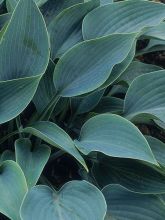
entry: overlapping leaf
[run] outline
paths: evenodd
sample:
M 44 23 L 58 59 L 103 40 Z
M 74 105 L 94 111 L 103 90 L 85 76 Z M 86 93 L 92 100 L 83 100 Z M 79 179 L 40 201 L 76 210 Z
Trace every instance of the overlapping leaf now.
M 24 110 L 31 100 L 37 88 L 40 79 L 44 72 L 47 66 L 49 57 L 49 46 L 48 37 L 44 21 L 38 9 L 33 0 L 21 0 L 18 4 L 6 29 L 6 30 L 1 38 L 0 47 L 0 124 L 10 120 L 15 117 L 19 114 Z
M 85 162 L 80 154 L 74 145 L 74 143 L 68 134 L 62 129 L 55 124 L 51 122 L 45 121 L 42 122 L 37 122 L 33 125 L 24 129 L 23 128 L 23 132 L 29 133 L 38 137 L 55 147 L 57 147 L 65 151 L 74 157 L 87 169 Z
M 81 130 L 79 140 L 76 140 L 75 143 L 79 150 L 83 153 L 87 155 L 91 152 L 96 151 L 101 152 L 109 156 L 127 158 L 137 159 L 147 161 L 154 164 L 158 164 L 157 163 L 146 140 L 137 128 L 133 124 L 121 117 L 116 115 L 110 114 L 101 114 L 90 119 L 84 124 Z
M 58 56 L 62 55 L 64 53 L 70 48 L 74 46 L 77 43 L 83 40 L 82 33 L 82 21 L 86 14 L 93 9 L 99 5 L 99 1 L 97 0 L 92 0 L 79 4 L 75 5 L 63 11 L 56 17 L 52 20 L 48 26 L 48 30 L 50 35 L 51 49 L 51 56 L 53 60 Z
M 157 197 L 153 195 L 144 195 L 131 192 L 119 185 L 108 185 L 102 191 L 105 197 L 107 203 L 108 209 L 108 211 L 105 219 L 108 220 L 114 219 L 115 220 L 126 220 L 124 219 L 130 220 L 134 219 L 135 220 L 142 220 L 146 219 L 153 220 L 164 220 L 165 216 L 165 207 L 161 200 Z
M 113 158 L 104 156 L 100 156 L 98 159 L 98 163 L 95 163 L 92 172 L 96 180 L 100 187 L 103 187 L 109 184 L 119 184 L 127 188 L 132 191 L 137 192 L 144 194 L 158 194 L 165 193 L 165 177 L 162 171 L 160 170 L 156 170 L 155 167 L 149 166 L 149 164 L 145 164 L 136 160 L 126 159 Z M 155 155 L 157 159 L 158 159 L 157 155 Z M 159 145 L 158 148 L 159 150 Z
M 19 165 L 24 173 L 28 187 L 29 188 L 33 187 L 37 182 L 40 176 L 43 169 L 49 158 L 50 154 L 50 149 L 49 147 L 45 145 L 41 145 L 33 147 L 31 141 L 28 139 L 18 139 L 15 144 L 16 157 L 16 161 Z
M 165 16 L 165 6 L 164 4 L 146 1 L 124 1 L 106 5 L 98 8 L 89 13 L 85 18 L 83 24 L 83 31 L 84 39 L 90 39 L 111 34 L 117 33 L 121 33 L 140 32 L 143 28 L 157 25 L 164 20 Z
M 89 183 L 85 181 L 74 181 L 66 183 L 58 192 L 46 186 L 37 186 L 31 189 L 28 193 L 23 203 L 21 210 L 21 214 L 22 220 L 37 220 L 35 219 L 45 220 L 56 219 L 61 220 L 65 219 L 66 220 L 74 220 L 72 219 L 87 220 L 92 219 L 99 220 L 104 219 L 106 212 L 106 205 L 105 200 L 102 194 L 96 187 Z
M 132 82 L 127 92 L 125 99 L 124 113 L 125 117 L 131 120 L 136 120 L 136 117 L 140 116 L 145 115 L 150 118 L 158 118 L 163 121 L 165 121 L 165 115 L 164 111 L 165 107 L 165 92 L 164 88 L 165 78 L 165 71 L 163 70 L 159 70 L 161 71 L 156 71 L 151 73 L 145 74 L 138 77 Z
M 94 90 L 101 86 L 108 78 L 110 75 L 113 67 L 117 64 L 121 63 L 127 56 L 133 45 L 136 35 L 134 34 L 117 34 L 115 35 L 109 36 L 93 40 L 83 42 L 74 47 L 65 54 L 59 61 L 56 66 L 54 74 L 54 83 L 57 90 L 60 96 L 67 97 L 77 96 Z
M 0 212 L 7 216 L 8 217 L 13 220 L 21 220 L 19 213 L 20 207 L 23 199 L 27 191 L 27 186 L 25 178 L 23 173 L 20 167 L 15 162 L 11 161 L 4 161 L 0 166 L 0 196 L 1 200 L 0 201 Z

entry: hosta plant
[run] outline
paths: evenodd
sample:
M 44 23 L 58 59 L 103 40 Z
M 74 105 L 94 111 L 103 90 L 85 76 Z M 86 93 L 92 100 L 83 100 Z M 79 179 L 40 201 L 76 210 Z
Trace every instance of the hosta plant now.
M 165 88 L 165 71 L 162 66 L 152 62 L 147 62 L 145 58 L 156 51 L 163 51 L 165 47 L 165 5 L 157 1 L 137 0 L 119 1 L 103 0 L 0 0 L 0 150 L 0 219 L 23 220 L 145 220 L 165 220 L 165 142 Z M 164 52 L 159 52 L 162 57 Z

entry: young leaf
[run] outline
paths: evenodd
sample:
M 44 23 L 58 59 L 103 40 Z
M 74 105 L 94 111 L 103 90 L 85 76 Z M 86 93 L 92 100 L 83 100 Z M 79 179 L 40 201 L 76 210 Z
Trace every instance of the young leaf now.
M 37 182 L 42 172 L 42 171 L 48 160 L 50 155 L 50 149 L 49 147 L 45 145 L 35 146 L 33 150 L 32 147 L 33 147 L 31 141 L 28 139 L 18 139 L 15 143 L 16 161 L 19 165 L 24 173 L 28 187 L 29 188 L 33 187 Z
M 136 117 L 141 116 L 145 114 L 147 117 L 152 118 L 157 118 L 163 121 L 165 121 L 165 112 L 164 114 L 165 106 L 165 92 L 164 88 L 165 80 L 165 71 L 163 70 L 159 70 L 161 71 L 156 71 L 151 73 L 145 74 L 138 77 L 132 82 L 128 90 L 125 98 L 124 115 L 127 119 L 132 120 L 136 120 Z
M 157 163 L 147 142 L 143 135 L 140 132 L 132 123 L 121 117 L 116 115 L 110 114 L 101 114 L 90 119 L 84 124 L 81 130 L 79 140 L 76 140 L 75 143 L 77 147 L 82 153 L 86 155 L 91 152 L 96 151 L 101 152 L 109 156 L 125 158 L 129 158 L 142 160 L 150 163 L 157 164 Z
M 51 122 L 45 121 L 46 122 L 42 121 L 43 122 L 37 122 L 31 126 L 24 129 L 23 128 L 23 132 L 28 133 L 29 133 L 38 137 L 55 147 L 59 148 L 65 151 L 74 157 L 87 169 L 86 165 L 84 160 L 76 148 L 73 141 L 72 140 L 68 134 L 62 129 L 55 124 Z
M 96 187 L 89 183 L 85 181 L 74 181 L 66 183 L 58 192 L 46 186 L 37 186 L 31 189 L 26 196 L 21 209 L 21 214 L 22 220 L 34 220 L 38 219 L 43 220 L 49 220 L 53 219 L 64 220 L 62 219 L 69 220 L 77 219 L 82 220 L 87 220 L 91 219 L 99 220 L 104 219 L 106 212 L 106 205 L 105 200 L 102 194 Z
M 49 46 L 48 37 L 44 21 L 38 9 L 33 0 L 21 0 L 18 4 L 14 12 L 8 25 L 1 38 L 0 45 L 0 123 L 3 123 L 12 119 L 21 113 L 26 107 L 29 103 L 33 97 L 38 85 L 39 81 L 41 77 L 45 71 L 48 63 L 49 57 Z
M 84 39 L 91 39 L 111 34 L 118 33 L 125 33 L 140 32 L 144 28 L 158 25 L 160 22 L 164 20 L 165 16 L 165 6 L 164 4 L 146 1 L 123 1 L 115 3 L 106 5 L 98 8 L 89 13 L 85 18 L 83 24 L 83 33 Z
M 26 180 L 22 171 L 18 164 L 13 161 L 4 161 L 0 166 L 0 212 L 7 216 L 8 217 L 13 220 L 21 220 L 19 213 L 20 207 L 22 203 L 22 201 L 27 191 L 27 187 Z
M 119 185 L 108 185 L 102 191 L 105 197 L 107 203 L 108 209 L 108 211 L 105 220 L 113 219 L 122 220 L 126 219 L 129 220 L 142 220 L 146 219 L 153 220 L 164 220 L 165 216 L 165 207 L 164 205 L 159 198 L 153 195 L 145 195 L 134 193 Z
M 132 191 L 144 194 L 158 194 L 165 193 L 165 177 L 161 170 L 156 170 L 155 167 L 149 166 L 149 164 L 142 163 L 142 162 L 130 159 L 113 158 L 104 156 L 100 156 L 102 157 L 98 157 L 99 163 L 95 163 L 93 167 L 92 172 L 96 180 L 100 187 L 103 187 L 109 184 L 119 184 L 127 188 Z
M 54 74 L 54 83 L 57 90 L 60 96 L 67 97 L 77 96 L 94 90 L 101 86 L 108 78 L 110 75 L 113 67 L 117 64 L 121 63 L 127 56 L 132 47 L 135 40 L 136 34 L 117 34 L 114 35 L 97 39 L 83 42 L 74 47 L 65 54 L 59 61 L 56 66 Z

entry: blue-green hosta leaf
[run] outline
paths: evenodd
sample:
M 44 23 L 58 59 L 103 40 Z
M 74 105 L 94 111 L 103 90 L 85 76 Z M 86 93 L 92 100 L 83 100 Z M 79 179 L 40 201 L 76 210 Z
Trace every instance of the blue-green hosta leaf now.
M 24 173 L 28 187 L 29 188 L 33 187 L 37 182 L 43 170 L 43 169 L 47 162 L 49 158 L 50 154 L 50 149 L 48 146 L 44 145 L 35 146 L 34 149 L 31 142 L 29 139 L 25 139 L 21 138 L 23 139 L 18 139 L 15 144 L 16 160 L 16 161 L 19 165 Z
M 143 163 L 139 161 L 128 159 L 114 158 L 102 156 L 98 158 L 98 163 L 95 163 L 93 167 L 92 172 L 96 180 L 100 187 L 103 187 L 109 184 L 119 184 L 127 188 L 132 191 L 147 194 L 158 194 L 165 193 L 165 177 L 161 170 L 155 170 L 155 168 L 146 163 L 146 164 Z
M 70 48 L 74 46 L 77 43 L 83 40 L 82 33 L 82 21 L 85 16 L 88 12 L 92 10 L 99 5 L 99 1 L 93 0 L 75 5 L 63 11 L 56 17 L 52 20 L 48 26 L 48 31 L 50 36 L 51 48 L 51 58 L 54 60 L 57 56 L 61 56 L 64 53 Z
M 145 74 L 138 77 L 132 82 L 128 90 L 125 98 L 124 115 L 127 118 L 131 120 L 136 120 L 136 117 L 143 115 L 145 115 L 150 118 L 157 118 L 163 121 L 165 121 L 165 92 L 164 88 L 165 78 L 165 71 L 163 70 L 159 70 L 161 71 L 156 71 L 151 73 Z
M 33 0 L 21 0 L 18 4 L 4 33 L 1 39 L 0 44 L 0 123 L 3 123 L 12 119 L 22 112 L 30 102 L 37 88 L 39 81 L 45 70 L 47 66 L 49 57 L 49 47 L 48 36 L 43 18 Z
M 5 150 L 1 155 L 0 158 L 0 162 L 6 161 L 7 160 L 11 160 L 15 161 L 15 156 L 14 152 L 13 152 L 9 150 Z
M 31 189 L 26 196 L 21 209 L 21 214 L 22 220 L 34 220 L 38 219 L 43 220 L 51 220 L 55 219 L 60 220 L 74 220 L 72 219 L 79 220 L 100 220 L 104 219 L 106 212 L 106 205 L 105 200 L 102 194 L 96 187 L 89 183 L 85 181 L 73 181 L 67 183 L 61 188 L 59 192 L 56 191 L 46 186 L 37 186 Z
M 102 86 L 103 88 L 107 87 L 120 77 L 121 74 L 125 71 L 132 61 L 135 55 L 136 45 L 136 41 L 133 42 L 135 43 L 133 43 L 131 48 L 125 59 L 120 63 L 114 66 L 110 75 L 106 81 Z
M 139 194 L 129 191 L 125 188 L 119 185 L 108 185 L 102 191 L 105 197 L 107 203 L 108 209 L 107 214 L 105 220 L 136 220 L 164 220 L 165 218 L 165 207 L 161 200 L 156 196 L 152 195 L 147 195 Z
M 94 90 L 101 86 L 108 78 L 110 75 L 113 67 L 117 64 L 121 63 L 127 56 L 133 45 L 136 35 L 134 34 L 117 34 L 115 35 L 109 36 L 93 40 L 83 42 L 74 47 L 67 52 L 59 61 L 56 66 L 54 74 L 54 83 L 57 90 L 60 96 L 67 97 L 77 96 Z
M 138 61 L 133 61 L 129 66 L 122 74 L 120 78 L 119 77 L 118 81 L 123 81 L 129 85 L 130 85 L 135 78 L 143 74 L 155 71 L 161 70 L 162 68 L 158 66 L 150 64 L 146 64 Z
M 41 113 L 49 103 L 53 97 L 56 93 L 56 91 L 53 82 L 53 73 L 55 66 L 55 64 L 51 61 L 49 61 L 49 64 L 45 74 L 43 75 L 42 79 L 41 79 L 38 87 L 34 97 L 33 96 L 33 101 L 35 105 L 38 112 Z
M 145 138 L 140 132 L 132 123 L 121 117 L 117 115 L 109 114 L 101 114 L 90 119 L 84 124 L 81 130 L 79 140 L 76 140 L 75 143 L 77 147 L 82 153 L 86 155 L 91 152 L 96 151 L 101 152 L 109 156 L 125 158 L 129 158 L 143 160 L 154 164 L 158 164 L 157 163 Z
M 113 0 L 100 0 L 100 5 L 105 5 L 111 3 L 113 3 Z
M 60 13 L 67 8 L 71 7 L 72 6 L 77 4 L 82 3 L 85 1 L 83 0 L 68 0 L 70 1 L 64 0 L 49 0 L 41 7 L 41 11 L 44 17 L 47 24 L 48 24 Z
M 114 97 L 108 96 L 107 97 L 103 97 L 96 107 L 95 108 L 94 110 L 93 108 L 93 112 L 100 113 L 107 113 L 109 112 L 114 113 L 118 113 L 118 114 L 123 112 L 123 106 L 124 104 L 122 99 Z
M 83 24 L 83 33 L 84 39 L 90 39 L 111 34 L 118 33 L 123 33 L 140 32 L 143 28 L 157 25 L 164 20 L 165 16 L 165 6 L 164 4 L 146 1 L 124 1 L 106 5 L 98 8 L 89 13 L 85 18 Z
M 71 99 L 71 108 L 74 113 L 74 114 L 79 115 L 77 114 L 82 114 L 90 111 L 98 104 L 102 96 L 103 96 L 104 90 L 99 90 L 101 91 L 94 92 L 86 96 L 79 97 L 75 97 Z
M 149 136 L 145 136 L 150 146 L 155 157 L 159 163 L 161 165 L 165 167 L 165 144 L 159 140 L 153 137 Z
M 138 55 L 140 55 L 152 52 L 159 51 L 164 51 L 165 49 L 165 40 L 151 39 L 147 46 L 146 48 L 145 46 L 145 48 L 141 50 L 136 53 Z
M 7 216 L 8 217 L 12 220 L 21 220 L 19 213 L 20 207 L 22 203 L 22 201 L 27 191 L 27 187 L 26 180 L 22 171 L 18 164 L 13 161 L 4 161 L 0 166 L 0 212 Z
M 7 7 L 8 11 L 13 11 L 17 5 L 19 1 L 19 0 L 6 0 Z M 35 3 L 39 6 L 43 5 L 44 3 L 48 1 L 49 0 L 34 0 Z
M 158 25 L 153 27 L 148 28 L 143 32 L 143 36 L 146 38 L 153 38 L 161 40 L 165 40 L 165 23 L 163 22 Z
M 8 20 L 9 22 L 10 15 L 11 14 L 8 13 L 0 15 L 0 31 L 1 29 L 4 25 L 5 25 Z
M 57 147 L 65 151 L 74 157 L 87 169 L 86 165 L 84 160 L 74 145 L 74 143 L 68 134 L 62 129 L 55 124 L 51 122 L 45 121 L 42 122 L 37 122 L 31 126 L 24 129 L 23 128 L 23 132 L 29 133 L 38 137 L 55 147 Z

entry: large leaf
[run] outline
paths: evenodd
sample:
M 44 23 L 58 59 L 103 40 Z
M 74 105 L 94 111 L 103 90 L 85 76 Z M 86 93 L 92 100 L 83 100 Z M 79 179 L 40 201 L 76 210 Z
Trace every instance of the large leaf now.
M 146 138 L 153 152 L 155 157 L 159 163 L 161 165 L 165 167 L 165 144 L 161 141 L 155 138 L 150 136 L 146 136 Z
M 31 141 L 28 139 L 18 139 L 15 144 L 16 157 L 16 161 L 19 165 L 24 173 L 28 187 L 29 188 L 33 187 L 37 182 L 40 176 L 42 171 L 48 160 L 50 155 L 50 149 L 49 147 L 45 145 L 41 145 L 33 147 Z
M 147 161 L 154 164 L 158 164 L 157 163 L 146 140 L 140 132 L 132 123 L 121 117 L 116 115 L 110 114 L 101 114 L 90 119 L 84 124 L 81 130 L 79 140 L 75 141 L 76 145 L 80 151 L 86 155 L 91 152 L 96 151 L 101 152 L 109 156 L 127 158 L 137 159 Z
M 19 1 L 20 0 L 6 0 L 7 7 L 9 11 L 13 11 L 14 9 L 17 5 Z M 37 5 L 40 6 L 44 4 L 44 3 L 48 1 L 49 0 L 34 0 Z
M 127 188 L 132 191 L 147 194 L 158 194 L 165 193 L 165 178 L 164 174 L 161 173 L 161 170 L 155 170 L 155 168 L 139 161 L 128 159 L 122 159 L 102 156 L 97 159 L 99 159 L 98 163 L 95 163 L 93 168 L 92 171 L 95 178 L 99 186 L 103 187 L 109 184 L 119 184 Z
M 113 0 L 100 0 L 100 4 L 103 5 L 110 4 L 108 3 L 113 3 Z
M 27 186 L 25 178 L 23 173 L 20 167 L 15 162 L 11 161 L 4 161 L 0 166 L 0 212 L 2 213 L 8 217 L 13 220 L 21 220 L 20 215 L 19 217 L 19 212 L 22 201 L 27 191 Z
M 153 27 L 147 28 L 145 31 L 144 29 L 143 36 L 146 38 L 153 38 L 163 40 L 165 40 L 165 23 L 163 22 L 158 25 Z
M 107 203 L 108 209 L 108 211 L 105 220 L 145 220 L 164 220 L 165 218 L 165 207 L 164 205 L 159 198 L 153 195 L 144 195 L 131 192 L 119 185 L 108 185 L 102 191 L 105 197 Z
M 86 14 L 97 6 L 99 5 L 99 1 L 93 0 L 79 4 L 75 5 L 65 10 L 52 20 L 48 26 L 48 30 L 50 35 L 51 49 L 51 56 L 53 60 L 54 60 L 56 56 L 60 56 L 70 48 L 74 46 L 77 43 L 83 40 L 82 33 L 82 21 Z
M 133 61 L 129 66 L 122 74 L 120 78 L 119 77 L 118 81 L 123 81 L 129 85 L 130 85 L 135 78 L 143 74 L 155 71 L 161 70 L 162 68 L 158 66 L 150 64 L 146 64 L 138 61 Z
M 124 1 L 116 3 L 110 4 L 98 8 L 89 13 L 85 18 L 83 24 L 83 31 L 84 39 L 90 39 L 111 34 L 118 33 L 123 33 L 140 32 L 143 28 L 157 25 L 164 20 L 165 16 L 165 5 L 158 3 L 146 1 Z
M 165 121 L 165 92 L 164 88 L 165 78 L 165 71 L 163 70 L 161 71 L 157 71 L 139 76 L 133 81 L 128 90 L 125 98 L 124 115 L 128 119 L 132 120 L 136 119 L 137 116 L 146 115 L 150 118 L 158 118 L 162 120 L 163 121 Z
M 24 129 L 23 128 L 23 132 L 29 133 L 38 137 L 55 147 L 57 147 L 65 151 L 74 157 L 87 169 L 85 162 L 78 151 L 74 145 L 74 143 L 68 134 L 62 129 L 55 124 L 51 122 L 45 121 L 42 122 L 37 122 L 31 126 Z
M 49 48 L 48 37 L 45 25 L 42 16 L 39 11 L 33 0 L 21 0 L 18 4 L 8 25 L 1 39 L 0 44 L 0 124 L 10 120 L 15 117 L 19 114 L 24 110 L 31 100 L 37 88 L 39 81 L 45 70 L 47 66 L 49 57 Z
M 83 0 L 68 0 L 70 1 L 64 0 L 49 0 L 41 7 L 41 11 L 44 17 L 47 24 L 51 23 L 49 22 L 51 21 L 60 13 L 67 8 L 68 8 L 76 4 L 82 3 L 85 1 Z
M 61 220 L 65 219 L 66 220 L 90 220 L 88 219 L 95 220 L 100 220 L 104 218 L 106 211 L 106 205 L 105 200 L 102 194 L 96 187 L 85 181 L 73 181 L 67 183 L 63 186 L 59 192 L 56 191 L 46 186 L 37 186 L 31 189 L 28 193 L 23 203 L 21 210 L 21 214 L 22 220 L 34 220 L 38 219 L 43 220 L 49 220 L 54 219 Z
M 117 34 L 114 35 L 97 39 L 83 42 L 74 47 L 65 54 L 59 61 L 56 66 L 54 74 L 54 83 L 57 90 L 60 96 L 66 97 L 77 96 L 91 91 L 96 89 L 102 85 L 109 77 L 113 67 L 117 64 L 122 62 L 126 58 L 128 54 L 131 49 L 135 39 L 136 34 Z

